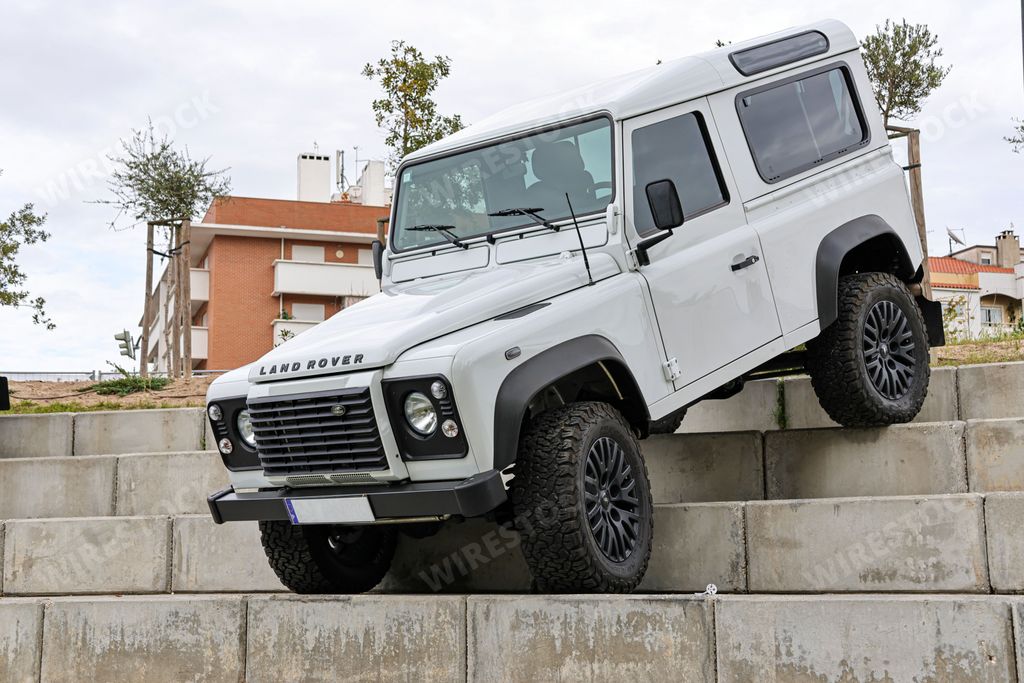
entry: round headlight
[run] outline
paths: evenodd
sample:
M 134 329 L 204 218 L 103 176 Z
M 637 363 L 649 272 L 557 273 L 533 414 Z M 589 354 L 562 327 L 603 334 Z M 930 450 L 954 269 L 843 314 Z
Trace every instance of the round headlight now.
M 212 421 L 217 422 L 221 420 L 223 416 L 222 411 L 219 405 L 215 404 L 210 404 L 208 408 L 208 416 Z
M 256 448 L 256 441 L 250 416 L 248 410 L 243 410 L 239 412 L 236 422 L 239 434 L 246 444 L 253 448 Z
M 437 414 L 431 401 L 427 396 L 419 392 L 412 392 L 405 398 L 404 407 L 405 417 L 409 425 L 419 434 L 426 436 L 434 433 L 437 427 Z

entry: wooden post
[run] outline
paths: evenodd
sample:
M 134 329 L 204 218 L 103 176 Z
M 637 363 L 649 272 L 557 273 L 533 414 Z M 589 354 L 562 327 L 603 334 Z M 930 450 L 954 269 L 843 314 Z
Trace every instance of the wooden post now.
M 923 278 L 921 284 L 921 293 L 928 299 L 932 298 L 930 271 L 928 260 L 928 247 L 924 208 L 920 142 L 920 130 L 916 129 L 889 125 L 887 130 L 897 133 L 896 137 L 906 137 L 908 146 L 909 186 L 912 206 L 924 257 L 922 266 L 923 270 Z
M 190 239 L 191 227 L 190 220 L 185 219 L 182 223 L 182 245 L 181 249 L 182 267 L 182 287 L 181 294 L 184 318 L 183 331 L 183 358 L 182 363 L 185 380 L 192 380 L 192 324 L 191 299 L 191 256 Z
M 174 307 L 172 312 L 171 345 L 172 356 L 169 371 L 175 379 L 180 376 L 181 364 L 181 327 L 182 319 L 181 282 L 181 262 L 180 253 L 175 253 L 180 243 L 180 236 L 181 232 L 180 225 L 176 225 L 171 229 L 172 255 L 170 263 L 171 279 L 173 286 Z
M 154 227 L 153 222 L 147 223 L 145 292 L 140 349 L 140 376 L 146 379 L 149 375 L 148 363 L 150 328 L 152 321 L 152 288 L 153 272 L 152 251 L 154 244 Z

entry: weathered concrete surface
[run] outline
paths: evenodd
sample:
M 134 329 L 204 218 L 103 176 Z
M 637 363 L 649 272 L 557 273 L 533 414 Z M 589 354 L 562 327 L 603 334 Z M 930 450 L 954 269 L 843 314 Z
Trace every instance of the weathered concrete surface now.
M 467 598 L 469 681 L 601 681 L 624 680 L 663 681 L 713 681 L 715 677 L 712 602 L 690 597 L 645 596 L 498 596 Z
M 10 595 L 137 593 L 162 592 L 168 590 L 170 519 L 162 517 L 91 518 L 8 521 L 5 525 L 4 590 Z
M 656 504 L 661 503 L 736 501 L 764 499 L 763 437 L 759 432 L 732 432 L 726 433 L 655 435 L 641 442 L 644 457 L 647 464 L 653 499 Z
M 844 429 L 779 431 L 766 434 L 767 498 L 778 499 L 939 494 L 961 493 L 968 490 L 963 440 L 964 422 L 901 425 L 875 429 Z
M 202 449 L 204 427 L 204 411 L 200 408 L 175 409 L 139 410 L 81 413 L 74 415 L 74 453 L 78 455 L 197 451 Z
M 248 611 L 246 679 L 249 683 L 291 681 L 377 680 L 400 681 L 464 681 L 466 669 L 466 641 L 465 599 L 460 597 L 422 596 L 359 596 L 323 598 L 303 598 L 295 596 L 249 598 Z
M 234 522 L 217 526 L 208 515 L 178 517 L 173 520 L 173 536 L 172 591 L 177 592 L 244 592 L 281 591 L 285 590 L 269 565 L 261 544 L 258 524 L 254 522 Z
M 985 502 L 987 543 L 992 588 L 997 592 L 1024 592 L 1024 493 L 994 493 L 986 495 Z
M 244 673 L 244 604 L 241 598 L 206 598 L 199 596 L 59 600 L 47 606 L 43 631 L 42 680 L 51 683 L 79 683 L 84 680 L 141 683 L 175 681 L 241 681 Z
M 126 455 L 118 458 L 117 486 L 117 515 L 190 514 L 209 513 L 207 498 L 210 494 L 223 488 L 228 482 L 227 472 L 218 453 L 200 452 L 138 455 Z
M 969 483 L 972 491 L 980 492 L 999 491 L 1024 491 L 1024 417 L 1011 419 L 973 420 L 968 422 L 966 444 Z
M 1016 643 L 1016 663 L 1018 678 L 1024 671 L 1024 601 L 1016 600 L 1011 603 L 1011 607 L 1013 618 L 1013 627 Z
M 71 413 L 58 413 L 41 415 L 20 415 L 0 416 L 0 458 L 13 458 L 63 456 L 72 456 L 73 417 Z
M 924 681 L 939 683 L 1003 682 L 1016 680 L 1009 604 L 989 598 L 930 597 L 926 599 L 889 596 L 878 598 L 819 596 L 803 598 L 757 596 L 718 599 L 716 606 L 717 653 L 719 681 L 726 683 L 813 681 L 817 683 L 850 683 Z
M 696 504 L 660 505 L 655 508 L 655 531 L 651 560 L 644 580 L 640 587 L 640 591 L 689 592 L 701 592 L 712 582 L 723 592 L 737 592 L 746 590 L 746 563 L 743 503 L 703 503 Z
M 40 639 L 43 614 L 43 607 L 42 603 L 2 601 L 0 605 L 0 679 L 7 683 L 34 683 L 39 680 L 39 664 Z
M 784 379 L 786 425 L 788 429 L 801 429 L 834 427 L 838 426 L 822 409 L 808 377 L 793 377 Z M 927 396 L 921 410 L 913 422 L 917 423 L 959 421 L 959 402 L 957 388 L 956 368 L 948 368 L 932 368 Z
M 52 517 L 104 516 L 113 514 L 116 457 L 67 457 L 14 459 L 0 460 L 0 519 Z
M 961 419 L 984 419 L 1024 417 L 1024 362 L 961 366 L 957 369 L 958 375 Z
M 480 519 L 471 519 L 464 522 L 446 524 L 436 535 L 418 540 L 400 534 L 397 552 L 390 571 L 378 588 L 384 592 L 462 593 L 467 592 L 529 592 L 531 578 L 521 551 L 519 534 L 513 529 Z
M 919 592 L 988 592 L 989 582 L 986 559 L 982 497 L 974 493 L 950 496 L 808 500 L 781 502 L 752 502 L 747 505 L 748 579 L 751 592 L 834 592 L 847 591 L 870 592 L 902 591 Z
M 761 380 L 747 383 L 739 394 L 724 400 L 707 400 L 689 408 L 679 431 L 685 433 L 727 432 L 732 431 L 766 431 L 780 428 L 776 416 L 778 405 L 778 390 L 776 380 Z

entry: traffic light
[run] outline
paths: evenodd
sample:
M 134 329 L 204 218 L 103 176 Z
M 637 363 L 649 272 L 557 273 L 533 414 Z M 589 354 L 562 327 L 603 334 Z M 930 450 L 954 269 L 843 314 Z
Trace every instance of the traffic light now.
M 131 335 L 129 331 L 125 330 L 121 333 L 115 334 L 114 337 L 119 343 L 120 355 L 135 359 L 136 355 L 134 343 Z

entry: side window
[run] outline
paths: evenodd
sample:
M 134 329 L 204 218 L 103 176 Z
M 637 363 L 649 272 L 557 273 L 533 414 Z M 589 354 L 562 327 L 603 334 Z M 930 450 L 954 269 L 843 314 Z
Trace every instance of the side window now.
M 634 221 L 639 234 L 646 235 L 656 231 L 648 203 L 645 190 L 649 183 L 665 179 L 672 179 L 678 191 L 685 218 L 689 219 L 699 214 L 728 203 L 728 195 L 701 113 L 694 112 L 655 123 L 633 131 L 631 139 L 632 146 Z
M 868 136 L 859 107 L 852 94 L 849 74 L 845 68 L 837 67 L 807 76 L 791 79 L 741 94 L 737 98 L 738 115 L 759 173 L 766 182 L 773 183 L 835 158 L 867 142 Z

